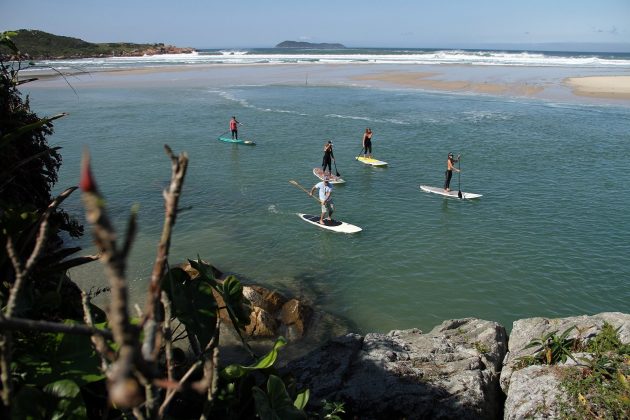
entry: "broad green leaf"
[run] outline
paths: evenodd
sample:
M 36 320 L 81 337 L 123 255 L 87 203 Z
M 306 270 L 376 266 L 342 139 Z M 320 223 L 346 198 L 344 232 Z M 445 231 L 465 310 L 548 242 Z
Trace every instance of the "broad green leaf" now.
M 247 374 L 248 372 L 261 369 L 266 369 L 272 366 L 275 362 L 277 358 L 279 349 L 287 344 L 285 337 L 279 337 L 274 344 L 273 348 L 264 356 L 254 364 L 249 366 L 244 366 L 236 364 L 229 365 L 221 371 L 221 375 L 228 380 L 233 380 L 241 377 Z
M 217 283 L 215 278 L 211 270 L 207 265 L 202 262 L 200 257 L 198 256 L 196 261 L 192 260 L 188 260 L 192 268 L 193 268 L 199 272 L 201 278 L 205 279 L 207 281 L 214 287 L 216 287 Z
M 310 395 L 310 391 L 311 390 L 307 389 L 305 391 L 297 395 L 297 396 L 294 402 L 294 406 L 298 409 L 300 410 L 304 410 L 309 400 Z
M 228 313 L 232 322 L 237 326 L 241 328 L 250 323 L 250 314 L 251 310 L 249 306 L 249 301 L 242 295 L 243 289 L 241 283 L 235 276 L 228 276 L 223 282 L 222 284 L 218 284 L 215 288 L 223 297 Z
M 278 377 L 274 375 L 270 375 L 267 384 L 267 392 L 274 418 L 287 419 L 287 420 L 300 419 L 306 419 L 307 417 L 305 413 L 294 406 L 289 396 L 283 381 Z
M 53 396 L 61 398 L 74 398 L 79 394 L 80 390 L 78 385 L 73 381 L 68 379 L 64 379 L 49 384 L 44 387 L 44 392 Z
M 51 419 L 85 418 L 87 414 L 84 401 L 80 393 L 79 387 L 73 380 L 60 380 L 44 386 L 44 392 L 49 395 L 54 403 L 51 411 L 47 417 Z
M 174 268 L 168 271 L 163 282 L 163 289 L 168 294 L 172 304 L 172 309 L 173 315 L 181 321 L 185 326 L 188 333 L 194 334 L 197 338 L 202 348 L 205 348 L 213 336 L 215 331 L 217 313 L 218 307 L 211 288 L 210 284 L 202 278 L 191 280 L 188 274 L 182 268 Z
M 59 380 L 70 379 L 80 385 L 102 379 L 104 375 L 100 370 L 100 360 L 94 351 L 89 337 L 70 334 L 54 333 L 38 334 L 34 337 L 23 338 L 16 342 L 16 354 L 15 358 L 17 371 L 24 374 L 25 383 L 42 387 L 48 384 Z M 75 323 L 75 321 L 66 321 L 66 323 Z
M 253 387 L 252 392 L 254 399 L 257 415 L 263 420 L 274 420 L 278 418 L 274 416 L 273 411 L 269 400 L 264 392 L 258 387 Z

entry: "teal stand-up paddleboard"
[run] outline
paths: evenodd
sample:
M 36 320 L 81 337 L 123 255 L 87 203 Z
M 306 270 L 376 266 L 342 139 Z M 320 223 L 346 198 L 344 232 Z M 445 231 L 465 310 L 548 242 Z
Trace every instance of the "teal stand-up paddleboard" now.
M 222 137 L 218 137 L 218 140 L 229 143 L 239 144 L 248 145 L 253 145 L 257 144 L 253 141 L 249 140 L 235 139 L 233 139 L 229 137 L 224 137 L 220 136 Z

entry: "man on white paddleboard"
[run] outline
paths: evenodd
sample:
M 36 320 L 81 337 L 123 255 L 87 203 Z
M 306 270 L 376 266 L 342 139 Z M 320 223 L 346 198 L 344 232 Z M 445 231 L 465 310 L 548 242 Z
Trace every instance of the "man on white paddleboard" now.
M 321 212 L 319 224 L 324 224 L 324 217 L 327 212 L 328 214 L 328 220 L 332 221 L 332 214 L 334 211 L 334 207 L 333 202 L 331 196 L 333 188 L 328 180 L 328 176 L 324 176 L 324 181 L 318 183 L 313 186 L 310 191 L 308 195 L 312 196 L 316 188 L 319 190 L 319 200 L 321 203 Z

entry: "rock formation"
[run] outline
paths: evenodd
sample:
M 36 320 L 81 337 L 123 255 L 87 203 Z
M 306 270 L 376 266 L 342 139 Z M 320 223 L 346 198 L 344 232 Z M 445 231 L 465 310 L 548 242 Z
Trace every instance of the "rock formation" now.
M 489 419 L 498 417 L 503 399 L 499 385 L 500 365 L 507 348 L 507 336 L 504 328 L 497 323 L 475 319 L 449 320 L 425 334 L 416 329 L 391 332 L 387 334 L 368 334 L 364 337 L 353 333 L 330 341 L 321 349 L 287 366 L 287 371 L 295 373 L 298 387 L 310 389 L 312 403 L 317 404 L 323 400 L 344 402 L 346 411 L 349 415 L 364 419 L 377 418 L 434 418 Z

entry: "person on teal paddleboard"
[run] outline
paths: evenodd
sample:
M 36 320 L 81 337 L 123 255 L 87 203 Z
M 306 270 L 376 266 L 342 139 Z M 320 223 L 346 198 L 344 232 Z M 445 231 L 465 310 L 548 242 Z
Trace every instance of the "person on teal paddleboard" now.
M 324 176 L 324 181 L 318 183 L 313 186 L 310 191 L 308 195 L 312 196 L 316 188 L 319 190 L 319 199 L 321 206 L 320 224 L 325 224 L 324 220 L 324 216 L 328 213 L 328 220 L 332 222 L 332 215 L 334 211 L 334 206 L 331 195 L 333 190 L 333 188 L 328 179 L 328 176 Z
M 322 164 L 322 174 L 326 176 L 326 169 L 328 166 L 328 175 L 332 175 L 332 170 L 331 165 L 333 160 L 335 160 L 333 150 L 333 143 L 329 140 L 324 147 L 324 154 Z
M 363 153 L 364 157 L 368 158 L 372 158 L 372 145 L 371 141 L 372 137 L 372 131 L 370 128 L 366 128 L 362 141 L 363 147 Z
M 232 118 L 230 121 L 229 125 L 231 133 L 232 139 L 237 140 L 238 138 L 238 125 L 241 125 L 241 123 L 237 121 L 235 116 L 232 116 Z
M 444 188 L 445 192 L 450 192 L 450 184 L 453 170 L 457 172 L 461 171 L 455 167 L 454 163 L 458 162 L 461 155 L 458 154 L 457 158 L 455 160 L 453 153 L 449 151 L 447 161 L 447 168 L 445 172 L 445 179 Z

